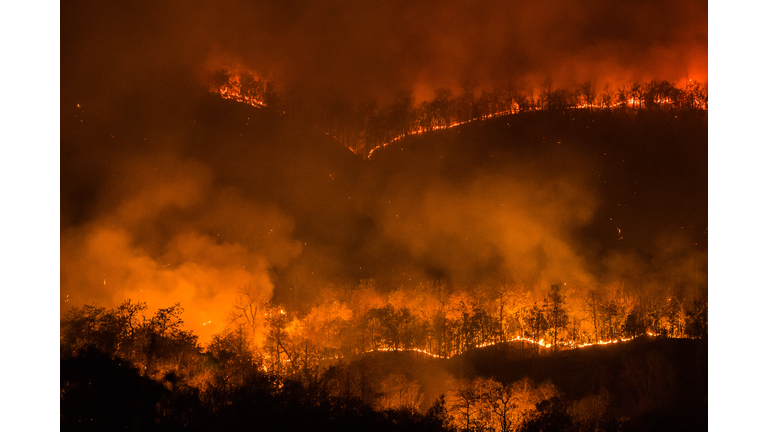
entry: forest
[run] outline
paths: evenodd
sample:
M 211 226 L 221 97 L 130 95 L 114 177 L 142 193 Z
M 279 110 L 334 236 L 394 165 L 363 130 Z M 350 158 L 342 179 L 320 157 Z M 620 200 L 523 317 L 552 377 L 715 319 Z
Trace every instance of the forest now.
M 445 360 L 492 346 L 506 349 L 513 360 L 540 363 L 567 352 L 588 351 L 593 344 L 631 344 L 632 338 L 707 340 L 707 304 L 699 300 L 640 298 L 626 293 L 618 283 L 577 297 L 566 296 L 557 284 L 541 299 L 519 286 L 457 288 L 438 282 L 382 294 L 371 279 L 352 287 L 330 287 L 306 313 L 286 312 L 280 305 L 258 298 L 244 287 L 230 313 L 231 325 L 205 343 L 185 327 L 180 303 L 149 314 L 146 303 L 127 301 L 113 309 L 92 305 L 71 308 L 61 321 L 61 424 L 63 430 L 98 430 L 127 427 L 136 430 L 223 430 L 257 421 L 266 428 L 294 430 L 308 428 L 394 430 L 623 430 L 635 423 L 618 415 L 611 392 L 604 388 L 582 397 L 564 393 L 548 379 L 536 381 L 527 376 L 514 379 L 468 374 L 466 364 L 448 369 L 438 385 L 421 375 L 420 368 L 443 369 Z M 381 366 L 392 360 L 376 359 L 394 351 L 412 355 L 402 370 Z M 648 404 L 658 384 L 641 375 L 633 378 L 646 389 L 635 405 Z M 668 359 L 650 358 L 648 368 L 669 368 Z M 136 411 L 120 408 L 124 404 L 136 404 Z M 500 354 L 486 351 L 481 355 L 492 359 Z M 86 429 L 80 429 L 83 421 L 94 422 Z M 604 368 L 611 361 L 597 360 Z

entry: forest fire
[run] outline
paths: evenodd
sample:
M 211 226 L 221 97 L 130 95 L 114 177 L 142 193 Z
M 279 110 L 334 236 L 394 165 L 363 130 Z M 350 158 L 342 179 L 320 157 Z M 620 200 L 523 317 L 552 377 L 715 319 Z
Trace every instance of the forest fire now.
M 642 336 L 636 336 L 629 338 L 620 338 L 612 340 L 608 340 L 604 341 L 576 343 L 572 341 L 565 342 L 561 347 L 565 349 L 576 349 L 597 346 L 609 345 L 624 342 L 629 342 L 636 338 Z M 509 340 L 498 342 L 485 342 L 478 345 L 474 348 L 482 348 L 495 346 L 503 344 L 509 344 L 515 342 L 525 342 L 529 344 L 536 345 L 542 348 L 552 348 L 552 343 L 546 343 L 543 338 L 537 341 L 526 337 L 517 336 Z M 450 356 L 443 356 L 418 348 L 405 348 L 382 347 L 366 351 L 366 353 L 383 352 L 414 352 L 426 355 L 434 358 L 447 359 L 463 353 L 457 353 Z M 656 335 L 650 331 L 646 333 L 650 338 Z
M 60 429 L 69 430 L 237 430 L 257 425 L 265 430 L 602 431 L 702 428 L 707 408 L 708 280 L 708 106 L 706 5 L 679 0 L 668 3 L 607 2 L 527 5 L 516 2 L 396 4 L 386 0 L 375 5 L 229 1 L 220 4 L 118 5 L 80 0 L 62 7 L 60 147 Z
M 417 136 L 428 132 L 439 131 L 503 116 L 532 111 L 546 111 L 571 109 L 582 110 L 611 110 L 640 109 L 644 107 L 655 107 L 661 109 L 685 109 L 707 110 L 707 85 L 689 80 L 682 89 L 667 81 L 625 84 L 614 93 L 608 86 L 604 92 L 598 94 L 591 82 L 584 83 L 576 90 L 541 88 L 539 93 L 528 96 L 521 93 L 503 92 L 498 89 L 488 93 L 483 91 L 482 97 L 476 100 L 473 92 L 451 101 L 438 100 L 443 94 L 430 103 L 425 102 L 418 106 L 393 107 L 382 112 L 396 112 L 405 108 L 405 113 L 399 113 L 400 119 L 395 121 L 384 118 L 378 122 L 390 123 L 384 131 L 358 131 L 342 134 L 338 127 L 338 121 L 331 122 L 337 125 L 321 124 L 321 128 L 327 128 L 326 135 L 331 136 L 355 153 L 361 153 L 367 146 L 366 157 L 370 160 L 376 151 L 410 136 Z M 254 78 L 248 71 L 222 69 L 212 77 L 211 90 L 222 97 L 262 108 L 269 107 L 265 101 L 269 90 L 274 100 L 278 98 L 273 85 Z M 346 140 L 337 136 L 386 136 L 386 143 L 361 142 L 357 139 Z M 414 101 L 407 99 L 409 106 Z M 355 123 L 364 123 L 357 119 Z
M 253 72 L 241 67 L 231 70 L 223 69 L 217 72 L 211 79 L 210 90 L 214 93 L 218 93 L 222 98 L 233 100 L 259 108 L 266 107 L 267 92 L 272 90 L 268 87 L 272 84 L 266 83 L 259 78 L 254 76 Z
M 238 90 L 233 90 L 233 88 L 227 87 L 222 87 L 218 89 L 218 91 L 222 98 L 234 100 L 238 102 L 245 103 L 255 107 L 262 107 L 266 106 L 264 102 L 258 98 L 245 95 L 241 94 Z

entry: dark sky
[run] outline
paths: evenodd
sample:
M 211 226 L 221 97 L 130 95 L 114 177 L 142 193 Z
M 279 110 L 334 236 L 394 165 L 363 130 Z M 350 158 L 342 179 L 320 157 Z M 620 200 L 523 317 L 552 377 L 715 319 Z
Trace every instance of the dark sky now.
M 152 309 L 180 302 L 188 309 L 190 327 L 204 339 L 222 327 L 238 287 L 251 286 L 268 298 L 274 290 L 322 285 L 323 281 L 403 274 L 402 281 L 445 277 L 468 281 L 478 274 L 509 272 L 537 289 L 565 279 L 587 286 L 598 282 L 606 271 L 619 276 L 637 271 L 689 281 L 699 277 L 707 254 L 684 255 L 695 234 L 654 232 L 640 251 L 606 255 L 582 244 L 583 230 L 602 229 L 615 240 L 618 226 L 611 220 L 596 228 L 589 225 L 607 202 L 597 177 L 623 161 L 588 147 L 589 138 L 565 152 L 551 136 L 546 149 L 521 160 L 509 154 L 491 170 L 456 151 L 457 166 L 447 168 L 429 154 L 388 164 L 364 161 L 330 140 L 241 107 L 201 103 L 200 91 L 210 73 L 221 68 L 245 67 L 310 102 L 333 98 L 356 102 L 373 99 L 385 105 L 400 91 L 413 91 L 417 99 L 429 99 L 437 86 L 458 89 L 469 83 L 486 89 L 512 82 L 537 86 L 549 75 L 557 86 L 568 87 L 589 79 L 598 83 L 656 79 L 707 79 L 707 4 L 703 2 L 617 2 L 613 1 L 509 2 L 379 2 L 365 7 L 359 2 L 264 1 L 256 2 L 130 2 L 74 1 L 61 6 L 61 309 L 87 301 L 112 306 L 126 298 L 149 301 Z M 676 187 L 651 179 L 645 188 L 685 194 L 680 185 L 696 185 L 696 211 L 706 204 L 700 150 L 694 159 L 672 152 L 697 174 Z M 674 159 L 645 156 L 633 161 L 649 173 Z M 687 175 L 668 170 L 670 181 L 677 182 Z M 501 142 L 509 137 L 495 134 L 486 141 Z M 388 168 L 409 165 L 402 172 Z M 677 224 L 677 215 L 664 221 Z

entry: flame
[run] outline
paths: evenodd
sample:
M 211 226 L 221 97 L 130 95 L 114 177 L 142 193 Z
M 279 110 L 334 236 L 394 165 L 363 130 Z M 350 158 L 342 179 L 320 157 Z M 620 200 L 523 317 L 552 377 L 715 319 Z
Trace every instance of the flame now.
M 446 356 L 439 355 L 420 348 L 396 348 L 387 346 L 365 351 L 365 353 L 384 352 L 415 352 L 435 358 L 444 359 L 449 359 L 466 351 Z M 588 343 L 563 342 L 560 346 L 564 349 L 575 349 L 584 348 L 592 346 L 609 345 L 624 342 L 628 342 L 642 336 L 642 335 L 631 338 L 621 338 L 603 341 Z M 552 344 L 545 342 L 543 338 L 537 341 L 527 337 L 516 336 L 515 338 L 502 342 L 486 342 L 475 346 L 475 348 L 482 348 L 509 343 L 522 341 L 539 346 L 543 348 L 552 348 Z M 649 331 L 644 334 L 653 338 L 657 335 Z
M 390 141 L 376 146 L 368 152 L 367 158 L 371 159 L 375 151 L 385 147 L 409 136 L 422 134 L 426 132 L 449 129 L 476 121 L 480 121 L 502 116 L 518 114 L 521 110 L 516 105 L 509 109 L 500 111 L 461 122 L 454 122 L 448 125 L 435 125 L 429 128 L 419 127 L 406 133 L 397 136 Z M 579 104 L 568 109 L 615 109 L 627 106 L 639 106 L 642 102 L 638 99 L 632 98 L 624 102 L 617 102 L 610 105 L 588 104 Z M 672 100 L 668 98 L 656 101 L 659 105 L 672 104 Z M 534 107 L 530 110 L 537 111 L 542 110 L 542 107 Z
M 423 133 L 453 128 L 475 121 L 515 114 L 521 111 L 520 106 L 516 103 L 512 103 L 509 107 L 489 114 L 485 114 L 465 121 L 458 121 L 442 125 L 438 119 L 432 119 L 428 127 L 419 126 L 395 137 L 389 141 L 375 146 L 368 153 L 366 158 L 371 159 L 376 150 L 380 149 L 411 135 L 419 135 Z M 229 81 L 217 88 L 212 88 L 211 91 L 218 94 L 225 99 L 230 99 L 257 107 L 266 107 L 267 105 L 261 95 L 251 96 L 246 95 L 241 92 L 242 86 L 241 73 L 239 69 L 231 70 Z M 643 106 L 643 100 L 633 97 L 624 100 L 611 103 L 581 103 L 567 107 L 567 109 L 588 109 L 592 110 L 611 109 L 630 107 L 634 108 Z M 669 97 L 657 97 L 652 102 L 657 105 L 673 105 L 674 101 Z M 343 144 L 336 136 L 332 136 L 328 131 L 324 133 L 354 153 L 358 153 L 354 148 Z M 696 99 L 693 103 L 698 108 L 707 110 L 706 102 Z M 543 110 L 542 106 L 533 106 L 528 109 L 534 111 Z M 693 86 L 691 79 L 686 84 L 686 91 Z M 242 74 L 254 76 L 250 71 L 246 70 Z
M 262 94 L 254 95 L 246 95 L 242 93 L 242 75 L 249 75 L 255 78 L 258 76 L 249 70 L 234 69 L 236 70 L 229 71 L 231 76 L 228 82 L 217 87 L 214 87 L 210 89 L 213 93 L 219 94 L 222 98 L 234 100 L 238 102 L 245 103 L 257 107 L 267 107 Z
M 387 146 L 409 136 L 422 134 L 422 133 L 441 130 L 448 129 L 467 124 L 474 121 L 490 119 L 491 118 L 514 114 L 520 111 L 516 108 L 512 108 L 510 109 L 504 110 L 465 121 L 456 122 L 446 125 L 441 125 L 437 124 L 427 128 L 421 126 L 411 131 L 397 136 L 390 141 L 376 146 L 369 151 L 367 158 L 371 159 L 374 152 L 379 149 Z
M 227 86 L 223 86 L 218 89 L 217 93 L 221 95 L 222 98 L 235 100 L 235 101 L 248 104 L 257 107 L 266 107 L 266 103 L 258 98 L 246 96 L 241 94 L 238 88 L 231 87 Z

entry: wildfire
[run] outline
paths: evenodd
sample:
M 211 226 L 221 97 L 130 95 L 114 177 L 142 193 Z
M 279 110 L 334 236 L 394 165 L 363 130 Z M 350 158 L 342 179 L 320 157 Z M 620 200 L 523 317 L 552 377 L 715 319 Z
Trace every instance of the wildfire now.
M 564 107 L 568 109 L 609 110 L 629 107 L 634 108 L 652 104 L 656 106 L 672 106 L 679 103 L 684 103 L 702 109 L 707 110 L 706 95 L 701 96 L 698 84 L 686 83 L 685 90 L 679 90 L 665 81 L 654 86 L 655 81 L 648 85 L 642 96 L 621 97 L 619 101 L 613 102 L 613 96 L 599 102 L 585 102 L 581 97 L 576 104 L 567 103 Z M 274 91 L 271 83 L 267 83 L 258 78 L 248 70 L 242 68 L 229 71 L 223 70 L 215 74 L 210 90 L 225 99 L 230 99 L 257 107 L 267 107 L 267 94 Z M 407 132 L 398 135 L 386 142 L 375 146 L 365 156 L 370 160 L 376 151 L 411 135 L 419 135 L 423 133 L 453 128 L 475 121 L 514 114 L 521 112 L 521 108 L 515 101 L 505 108 L 491 113 L 485 113 L 471 119 L 444 124 L 435 119 L 429 120 L 429 125 L 423 125 L 424 118 L 419 120 L 411 119 Z M 324 133 L 354 153 L 358 153 L 355 148 L 346 144 L 329 132 Z M 544 109 L 544 103 L 540 97 L 538 104 L 528 106 L 527 110 L 539 111 Z M 677 90 L 676 96 L 670 96 L 671 90 Z M 553 101 L 549 100 L 546 104 L 550 109 Z
M 265 96 L 265 86 L 263 81 L 247 70 L 235 69 L 235 70 L 226 72 L 226 74 L 221 74 L 215 79 L 215 83 L 211 85 L 210 91 L 219 94 L 222 98 L 234 100 L 238 102 L 245 103 L 257 107 L 266 107 Z
M 502 116 L 516 114 L 520 112 L 520 108 L 516 106 L 509 109 L 500 111 L 485 115 L 465 121 L 459 122 L 454 122 L 448 125 L 436 125 L 429 128 L 420 127 L 408 132 L 397 136 L 390 141 L 376 146 L 369 151 L 367 158 L 371 159 L 375 151 L 387 146 L 409 136 L 421 134 L 427 132 L 448 129 L 452 128 L 480 120 L 480 121 Z M 596 104 L 581 104 L 571 107 L 575 109 L 614 109 L 626 106 L 636 106 L 641 104 L 640 100 L 632 98 L 624 102 L 617 102 L 608 106 Z M 674 102 L 668 98 L 655 101 L 660 105 L 671 104 Z M 533 106 L 532 110 L 540 110 L 543 108 Z
M 257 107 L 266 107 L 266 103 L 256 97 L 252 97 L 241 94 L 239 88 L 237 88 L 226 86 L 220 86 L 217 92 L 222 98 L 235 100 L 235 101 L 248 104 Z
M 465 121 L 456 122 L 446 125 L 434 125 L 428 128 L 421 126 L 411 131 L 397 136 L 390 141 L 377 146 L 370 150 L 367 156 L 368 159 L 371 159 L 374 152 L 379 149 L 387 146 L 408 136 L 417 135 L 427 132 L 435 131 L 453 128 L 459 126 L 478 120 L 484 120 L 496 117 L 518 113 L 520 111 L 513 107 L 512 109 L 504 110 Z
M 365 353 L 384 352 L 416 352 L 434 358 L 445 359 L 449 359 L 464 352 L 445 356 L 433 353 L 423 349 L 415 348 L 395 348 L 391 347 L 382 347 L 365 351 Z M 527 342 L 547 349 L 552 348 L 552 344 L 545 342 L 543 338 L 537 341 L 533 339 L 519 336 L 502 342 L 486 342 L 475 346 L 475 348 L 483 348 L 513 342 Z M 563 342 L 561 347 L 567 349 L 576 349 L 602 345 L 609 345 L 624 342 L 628 342 L 641 336 L 637 336 L 633 338 L 621 338 L 604 341 L 603 340 L 596 342 L 579 344 L 572 342 Z M 645 334 L 651 337 L 657 336 L 650 331 Z

